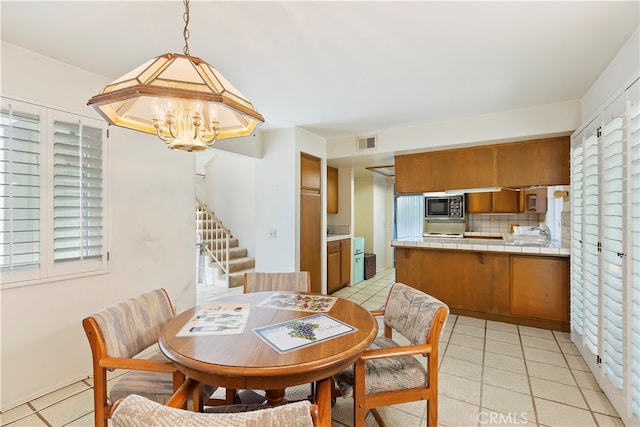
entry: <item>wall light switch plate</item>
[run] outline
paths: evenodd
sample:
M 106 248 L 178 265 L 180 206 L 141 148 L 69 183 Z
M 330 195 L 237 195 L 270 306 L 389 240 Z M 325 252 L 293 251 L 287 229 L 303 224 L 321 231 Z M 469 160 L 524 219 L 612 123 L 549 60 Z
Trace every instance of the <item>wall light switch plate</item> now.
M 277 230 L 274 228 L 273 228 L 269 230 L 269 238 L 276 238 L 277 236 Z

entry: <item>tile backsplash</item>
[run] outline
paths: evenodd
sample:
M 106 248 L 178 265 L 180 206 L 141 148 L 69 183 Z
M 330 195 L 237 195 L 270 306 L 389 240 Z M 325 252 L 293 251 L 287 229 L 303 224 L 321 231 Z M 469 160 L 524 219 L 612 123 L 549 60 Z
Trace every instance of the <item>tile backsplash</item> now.
M 351 234 L 351 229 L 350 225 L 327 225 L 327 233 L 330 234 L 334 234 L 347 235 Z
M 475 232 L 494 233 L 509 233 L 511 224 L 516 224 L 520 226 L 538 226 L 540 222 L 545 222 L 545 214 L 540 214 L 521 213 L 517 214 L 467 214 L 467 231 Z

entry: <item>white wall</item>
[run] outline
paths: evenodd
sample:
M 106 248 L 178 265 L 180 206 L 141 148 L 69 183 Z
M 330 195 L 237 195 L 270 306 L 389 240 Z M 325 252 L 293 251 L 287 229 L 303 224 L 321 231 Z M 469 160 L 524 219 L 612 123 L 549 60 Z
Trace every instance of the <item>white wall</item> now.
M 388 266 L 388 249 L 390 245 L 390 237 L 387 233 L 387 225 L 390 220 L 388 213 L 388 206 L 392 201 L 387 198 L 387 180 L 378 174 L 374 174 L 373 201 L 373 240 L 373 253 L 376 254 L 376 270 L 380 271 Z
M 610 101 L 613 94 L 619 93 L 627 88 L 640 75 L 640 29 L 639 27 L 623 46 L 615 57 L 584 96 L 581 102 L 582 109 L 581 116 L 581 124 L 587 124 L 608 101 Z
M 374 178 L 372 174 L 371 176 L 360 176 L 354 178 L 354 236 L 359 237 L 364 237 L 364 249 L 365 253 L 374 253 L 374 217 L 373 213 L 374 203 Z
M 352 226 L 353 220 L 353 214 L 352 203 L 353 197 L 353 168 L 338 168 L 338 214 L 327 214 L 327 225 L 348 225 Z M 351 229 L 353 232 L 353 227 Z
M 295 271 L 298 265 L 296 257 L 297 236 L 298 206 L 296 190 L 296 166 L 300 161 L 296 159 L 295 146 L 295 134 L 294 129 L 267 131 L 262 133 L 263 149 L 263 158 L 256 162 L 255 175 L 255 195 L 253 209 L 255 217 L 255 245 L 256 271 L 266 272 L 289 271 Z M 269 229 L 276 229 L 276 238 L 269 238 Z
M 197 191 L 198 196 L 215 214 L 239 241 L 239 246 L 246 248 L 249 256 L 253 257 L 255 253 L 256 230 L 255 221 L 256 214 L 255 209 L 255 169 L 257 160 L 253 158 L 212 148 L 211 158 L 205 165 L 206 176 L 202 178 L 196 178 L 196 181 L 203 181 L 198 184 Z
M 194 262 L 195 233 L 194 208 L 194 159 L 192 154 L 172 152 L 152 136 L 112 127 L 109 142 L 111 221 L 110 273 L 86 278 L 58 281 L 0 290 L 1 324 L 0 374 L 1 382 L 0 410 L 4 411 L 24 402 L 88 376 L 91 372 L 90 347 L 80 324 L 84 317 L 107 306 L 158 287 L 165 287 L 175 304 L 183 309 L 195 303 Z M 97 117 L 86 104 L 87 100 L 101 89 L 110 80 L 2 42 L 2 95 L 87 116 Z

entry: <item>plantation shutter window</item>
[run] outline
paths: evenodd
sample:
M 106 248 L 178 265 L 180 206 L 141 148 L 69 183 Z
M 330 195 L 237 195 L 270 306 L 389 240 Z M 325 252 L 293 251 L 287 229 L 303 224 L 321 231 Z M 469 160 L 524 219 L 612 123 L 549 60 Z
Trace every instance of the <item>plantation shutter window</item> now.
M 7 288 L 29 285 L 61 277 L 70 278 L 109 272 L 108 253 L 108 176 L 107 125 L 103 121 L 0 96 L 0 197 L 2 201 L 0 208 L 0 267 L 2 275 L 0 287 Z
M 72 123 L 54 120 L 54 263 L 102 258 L 103 252 L 102 236 L 103 232 L 103 222 L 102 129 L 84 125 L 82 122 Z
M 37 109 L 31 108 L 32 112 L 25 112 L 26 108 L 3 102 L 0 112 L 0 156 L 1 196 L 0 219 L 1 247 L 0 252 L 2 273 L 20 270 L 38 269 L 40 265 L 40 188 L 41 184 L 40 149 L 40 117 Z

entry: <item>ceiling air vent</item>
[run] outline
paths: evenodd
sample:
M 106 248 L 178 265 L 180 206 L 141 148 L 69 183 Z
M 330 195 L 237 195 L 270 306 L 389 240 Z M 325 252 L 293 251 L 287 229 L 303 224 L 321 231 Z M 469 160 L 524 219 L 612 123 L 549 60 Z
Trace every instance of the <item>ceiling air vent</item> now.
M 370 136 L 368 137 L 361 137 L 357 138 L 357 145 L 356 147 L 358 151 L 363 150 L 375 149 L 377 144 L 377 140 L 375 136 Z

